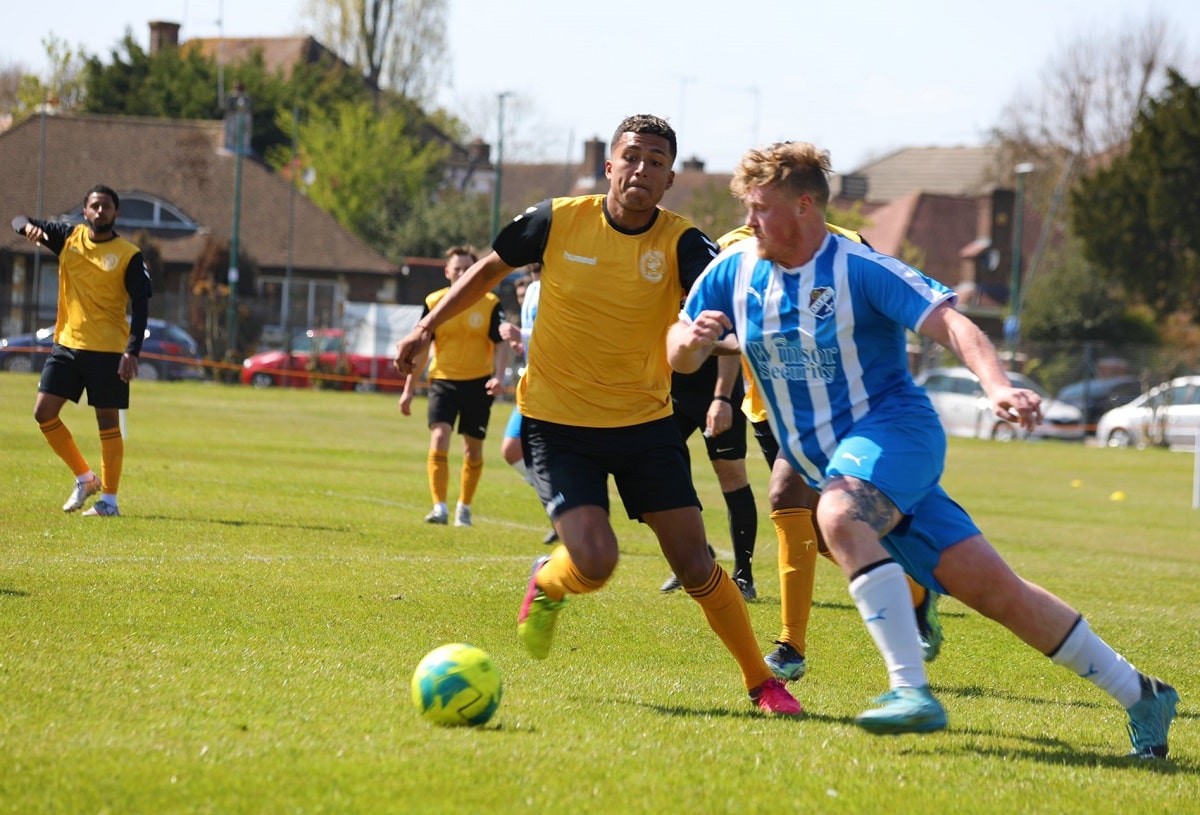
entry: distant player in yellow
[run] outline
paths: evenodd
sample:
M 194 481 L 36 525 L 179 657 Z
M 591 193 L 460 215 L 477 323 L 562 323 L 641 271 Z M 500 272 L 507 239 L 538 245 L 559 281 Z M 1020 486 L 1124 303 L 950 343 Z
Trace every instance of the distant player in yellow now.
M 68 513 L 82 508 L 90 496 L 100 491 L 100 499 L 82 515 L 93 517 L 119 516 L 117 496 L 124 455 L 124 443 L 119 426 L 120 410 L 129 407 L 130 381 L 137 376 L 139 355 L 145 334 L 151 294 L 150 278 L 140 249 L 114 232 L 120 196 L 108 186 L 96 185 L 85 196 L 83 214 L 86 224 L 76 225 L 18 217 L 13 222 L 14 228 L 31 242 L 47 247 L 59 257 L 58 301 L 53 350 L 43 368 L 33 414 L 50 446 L 75 473 L 76 485 L 61 509 Z M 85 390 L 96 415 L 101 445 L 101 475 L 96 477 L 59 414 L 68 399 L 77 403 Z M 127 307 L 133 312 L 131 321 L 126 318 Z
M 684 444 L 672 414 L 665 334 L 679 313 L 681 299 L 715 253 L 715 246 L 689 221 L 657 206 L 673 181 L 677 144 L 674 130 L 660 117 L 641 115 L 625 118 L 614 133 L 604 171 L 610 185 L 606 194 L 550 199 L 531 207 L 503 228 L 493 241 L 493 252 L 479 261 L 397 347 L 397 368 L 406 373 L 439 327 L 481 297 L 513 269 L 536 261 L 543 264 L 537 328 L 532 335 L 528 367 L 517 387 L 527 468 L 562 540 L 549 556 L 536 559 L 518 616 L 518 638 L 537 660 L 548 656 L 557 617 L 568 596 L 598 591 L 611 578 L 619 558 L 618 542 L 609 517 L 609 477 L 614 481 L 628 515 L 652 529 L 669 564 L 737 663 L 752 703 L 766 713 L 799 716 L 802 708 L 763 662 L 741 591 L 710 554 Z
M 499 326 L 505 317 L 499 299 L 488 291 L 478 302 L 440 325 L 433 339 L 429 370 L 430 387 L 427 416 L 431 435 L 427 466 L 433 509 L 424 519 L 429 524 L 448 524 L 449 454 L 450 439 L 456 419 L 464 443 L 460 493 L 455 513 L 455 526 L 472 526 L 471 504 L 481 477 L 483 465 L 483 447 L 494 397 L 500 392 L 508 355 L 508 344 L 501 339 Z M 446 251 L 445 275 L 452 286 L 476 260 L 476 256 L 468 247 L 454 246 Z M 415 380 L 425 367 L 427 349 L 407 378 L 398 404 L 404 416 L 410 416 Z M 451 291 L 449 286 L 427 295 L 422 320 Z
M 769 493 L 772 520 L 777 534 L 781 613 L 781 632 L 765 661 L 776 676 L 788 681 L 800 679 L 806 671 L 807 631 L 814 588 L 817 553 L 830 557 L 812 520 L 819 494 L 809 486 L 779 453 L 779 446 L 770 428 L 765 407 L 754 386 L 754 378 L 744 369 L 745 395 L 741 407 L 753 427 L 755 437 L 771 470 Z M 937 595 L 908 577 L 925 659 L 929 661 L 938 656 L 943 636 L 937 609 Z M 742 226 L 722 236 L 717 242 L 722 249 L 754 235 L 750 227 Z M 827 230 L 860 243 L 867 243 L 858 232 L 827 223 Z

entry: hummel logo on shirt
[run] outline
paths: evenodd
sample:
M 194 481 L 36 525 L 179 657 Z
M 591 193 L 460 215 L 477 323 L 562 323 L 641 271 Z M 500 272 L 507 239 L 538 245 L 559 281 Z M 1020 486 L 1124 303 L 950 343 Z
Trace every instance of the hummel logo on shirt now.
M 598 260 L 594 257 L 590 257 L 577 255 L 564 251 L 564 258 L 568 261 L 590 265 L 596 265 Z

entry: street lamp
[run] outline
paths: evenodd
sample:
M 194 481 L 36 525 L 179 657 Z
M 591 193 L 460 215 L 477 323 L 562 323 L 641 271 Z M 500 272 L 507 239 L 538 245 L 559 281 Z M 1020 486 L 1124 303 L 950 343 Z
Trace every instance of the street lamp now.
M 498 130 L 496 159 L 494 165 L 493 199 L 491 233 L 492 240 L 498 232 L 499 226 L 501 191 L 504 130 L 504 111 L 505 99 L 512 94 L 506 91 L 498 94 L 499 109 L 498 116 Z
M 1004 323 L 1004 331 L 1011 351 L 1015 354 L 1020 332 L 1021 293 L 1020 289 L 1021 277 L 1023 214 L 1026 176 L 1035 170 L 1035 164 L 1024 162 L 1017 165 L 1014 169 L 1016 177 L 1012 247 L 1012 267 L 1009 296 L 1009 314 Z
M 242 171 L 243 156 L 247 152 L 250 133 L 251 99 L 245 92 L 242 82 L 235 84 L 235 93 L 226 102 L 226 138 L 229 133 L 229 118 L 233 119 L 234 138 L 228 146 L 235 154 L 235 171 L 233 213 L 228 274 L 229 296 L 227 316 L 227 355 L 236 349 L 238 284 L 239 276 L 238 262 Z

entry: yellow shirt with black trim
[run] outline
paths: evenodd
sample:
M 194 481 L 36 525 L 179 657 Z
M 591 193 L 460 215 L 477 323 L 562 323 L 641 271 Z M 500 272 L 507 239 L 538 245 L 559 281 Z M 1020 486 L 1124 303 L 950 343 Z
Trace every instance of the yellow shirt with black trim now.
M 498 331 L 503 315 L 501 304 L 496 294 L 489 292 L 468 308 L 438 325 L 434 332 L 428 378 L 461 381 L 477 379 L 496 375 L 494 354 L 495 344 L 501 341 Z M 426 296 L 426 313 L 434 307 L 450 290 L 448 286 Z
M 748 420 L 753 423 L 760 423 L 767 420 L 766 407 L 758 395 L 754 385 L 754 380 L 744 355 L 742 358 L 743 380 L 745 384 L 745 393 L 741 407 Z M 744 225 L 721 236 L 716 243 L 723 250 L 734 244 L 755 236 L 751 227 Z M 843 236 L 859 243 L 867 243 L 860 233 L 826 222 L 826 227 L 829 232 Z
M 631 426 L 667 417 L 673 412 L 670 399 L 671 370 L 666 358 L 666 333 L 678 314 L 684 291 L 680 268 L 679 243 L 686 232 L 697 229 L 689 220 L 660 208 L 653 223 L 644 231 L 628 234 L 611 225 L 604 210 L 604 194 L 550 200 L 549 227 L 541 257 L 543 264 L 537 326 L 532 336 L 528 368 L 517 387 L 517 401 L 523 416 L 573 426 L 602 428 Z M 511 228 L 520 230 L 520 216 Z
M 98 243 L 90 239 L 88 225 L 77 225 L 66 238 L 59 256 L 58 306 L 55 330 L 55 342 L 74 349 L 105 352 L 124 353 L 129 338 L 130 326 L 126 316 L 129 295 L 126 284 L 126 271 L 130 262 L 140 251 L 136 245 L 119 236 Z

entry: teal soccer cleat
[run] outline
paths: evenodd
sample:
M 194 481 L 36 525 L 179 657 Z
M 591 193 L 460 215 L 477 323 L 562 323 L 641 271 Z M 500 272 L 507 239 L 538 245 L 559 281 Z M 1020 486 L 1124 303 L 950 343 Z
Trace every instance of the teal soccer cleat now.
M 1128 709 L 1129 720 L 1127 726 L 1133 749 L 1129 755 L 1144 759 L 1166 758 L 1168 752 L 1168 731 L 1175 716 L 1179 698 L 1178 692 L 1171 686 L 1156 678 L 1140 674 L 1141 699 Z
M 947 725 L 947 718 L 943 707 L 931 693 L 927 685 L 919 688 L 906 687 L 894 688 L 875 700 L 879 707 L 861 713 L 855 720 L 858 725 L 869 732 L 879 734 L 890 734 L 928 732 L 945 729 Z

